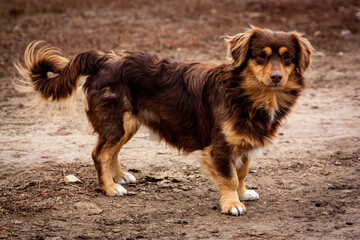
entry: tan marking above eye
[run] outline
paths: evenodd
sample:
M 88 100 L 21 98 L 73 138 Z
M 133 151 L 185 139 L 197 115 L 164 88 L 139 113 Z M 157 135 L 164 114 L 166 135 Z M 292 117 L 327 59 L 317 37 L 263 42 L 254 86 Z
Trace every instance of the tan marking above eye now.
M 263 50 L 267 56 L 270 56 L 272 53 L 272 49 L 269 47 L 265 47 Z
M 280 47 L 278 51 L 280 56 L 281 56 L 286 52 L 289 50 L 285 47 Z

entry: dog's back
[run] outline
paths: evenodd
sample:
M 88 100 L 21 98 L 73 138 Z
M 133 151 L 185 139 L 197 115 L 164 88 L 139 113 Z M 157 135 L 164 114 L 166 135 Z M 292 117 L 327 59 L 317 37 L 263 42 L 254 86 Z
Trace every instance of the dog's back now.
M 215 80 L 203 75 L 216 74 L 216 70 L 206 65 L 198 63 L 184 63 L 162 58 L 154 54 L 146 53 L 129 52 L 119 55 L 113 55 L 111 59 L 105 60 L 97 73 L 89 76 L 83 87 L 86 94 L 89 108 L 88 116 L 95 127 L 106 111 L 112 111 L 113 120 L 108 119 L 108 125 L 116 125 L 122 121 L 123 114 L 127 112 L 135 116 L 139 122 L 147 126 L 167 142 L 177 148 L 187 152 L 202 149 L 210 144 L 213 116 L 214 98 L 209 97 L 215 95 L 215 90 L 209 82 Z M 94 116 L 94 112 L 101 112 L 98 117 Z M 111 131 L 113 139 L 117 134 Z M 104 129 L 94 129 L 99 133 Z M 105 54 L 104 59 L 109 57 Z

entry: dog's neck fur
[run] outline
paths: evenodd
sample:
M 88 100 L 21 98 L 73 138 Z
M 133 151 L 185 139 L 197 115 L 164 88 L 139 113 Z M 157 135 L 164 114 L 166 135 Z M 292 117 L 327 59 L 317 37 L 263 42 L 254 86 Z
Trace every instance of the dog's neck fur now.
M 258 147 L 262 147 L 274 137 L 281 122 L 290 112 L 291 107 L 294 105 L 304 86 L 303 77 L 295 73 L 290 77 L 288 82 L 282 88 L 276 89 L 272 89 L 263 85 L 253 76 L 247 74 L 245 70 L 237 71 L 232 70 L 228 71 L 223 67 L 222 77 L 218 79 L 224 79 L 221 84 L 225 98 L 224 107 L 229 110 L 224 118 L 228 121 L 232 123 L 234 130 L 240 133 L 251 137 Z

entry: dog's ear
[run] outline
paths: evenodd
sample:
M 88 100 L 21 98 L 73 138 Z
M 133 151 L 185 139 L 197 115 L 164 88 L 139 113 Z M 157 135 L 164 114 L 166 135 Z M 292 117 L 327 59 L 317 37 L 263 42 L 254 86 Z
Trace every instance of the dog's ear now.
M 311 56 L 314 51 L 315 51 L 313 47 L 310 43 L 306 38 L 301 37 L 301 34 L 300 34 L 296 32 L 292 32 L 292 35 L 296 45 L 297 43 L 297 65 L 296 67 L 298 72 L 302 75 L 309 66 L 310 66 L 311 62 Z
M 233 36 L 226 36 L 225 38 L 229 45 L 228 48 L 228 52 L 229 56 L 231 56 L 233 60 L 233 66 L 235 67 L 239 67 L 244 63 L 246 62 L 247 55 L 249 50 L 251 39 L 256 32 L 260 30 L 259 29 L 255 27 L 251 27 L 251 28 L 246 31 L 247 32 L 237 34 Z

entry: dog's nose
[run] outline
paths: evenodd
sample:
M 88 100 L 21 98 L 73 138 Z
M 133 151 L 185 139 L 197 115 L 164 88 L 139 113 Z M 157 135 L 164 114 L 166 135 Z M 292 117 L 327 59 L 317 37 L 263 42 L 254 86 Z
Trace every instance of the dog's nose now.
M 270 77 L 274 84 L 275 83 L 279 83 L 282 79 L 283 75 L 279 72 L 274 72 L 270 74 Z

